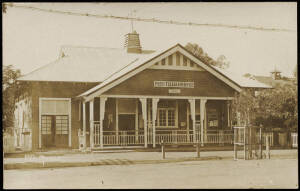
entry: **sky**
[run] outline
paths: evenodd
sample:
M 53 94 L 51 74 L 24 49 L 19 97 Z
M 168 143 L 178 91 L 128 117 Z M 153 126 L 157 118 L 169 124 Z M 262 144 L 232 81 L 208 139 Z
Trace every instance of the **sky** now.
M 132 10 L 136 10 L 135 16 L 143 18 L 153 18 L 165 20 L 173 20 L 185 22 L 192 22 L 218 24 L 224 24 L 289 29 L 293 32 L 267 31 L 200 26 L 187 26 L 133 21 L 134 29 L 140 34 L 140 38 L 143 49 L 160 49 L 160 47 L 172 46 L 178 43 L 184 45 L 189 42 L 196 43 L 203 48 L 208 55 L 215 59 L 223 54 L 230 63 L 229 71 L 243 74 L 248 73 L 268 76 L 275 67 L 286 76 L 292 76 L 293 71 L 297 64 L 297 4 L 293 2 L 283 3 L 269 3 L 262 3 L 25 3 L 21 5 L 51 9 L 84 13 L 101 14 L 120 16 L 128 16 Z M 123 48 L 125 40 L 124 35 L 131 32 L 131 21 L 56 14 L 28 9 L 12 7 L 8 7 L 7 12 L 2 16 L 3 44 L 3 65 L 12 65 L 24 74 L 28 73 L 57 59 L 59 55 L 60 47 L 64 45 L 70 45 L 94 47 L 106 47 Z

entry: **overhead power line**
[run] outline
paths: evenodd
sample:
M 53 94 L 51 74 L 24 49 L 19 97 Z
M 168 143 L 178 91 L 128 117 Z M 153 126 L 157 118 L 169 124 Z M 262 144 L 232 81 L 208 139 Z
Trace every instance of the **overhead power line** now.
M 227 28 L 240 29 L 258 30 L 263 31 L 285 32 L 294 32 L 293 30 L 280 28 L 268 28 L 264 27 L 246 26 L 237 25 L 219 24 L 204 23 L 186 22 L 169 20 L 165 20 L 153 18 L 146 18 L 132 17 L 126 16 L 128 17 L 102 14 L 81 13 L 75 12 L 63 11 L 51 9 L 37 8 L 38 7 L 19 5 L 11 3 L 7 3 L 6 5 L 12 7 L 27 9 L 38 11 L 53 13 L 68 15 L 79 16 L 80 16 L 109 19 L 128 20 L 132 21 L 149 22 L 165 24 L 179 25 L 196 26 L 217 27 Z

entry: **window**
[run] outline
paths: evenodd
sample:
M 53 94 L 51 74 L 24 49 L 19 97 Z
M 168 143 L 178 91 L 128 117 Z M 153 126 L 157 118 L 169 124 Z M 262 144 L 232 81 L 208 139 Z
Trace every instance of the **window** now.
M 157 122 L 158 120 L 158 126 L 161 127 L 175 127 L 175 109 L 173 108 L 158 108 L 158 117 Z
M 168 126 L 175 126 L 175 111 L 173 110 L 168 110 Z
M 160 109 L 159 112 L 159 121 L 158 119 L 159 123 L 159 126 L 167 126 L 166 119 L 166 110 L 164 110 Z
M 165 59 L 162 59 L 161 61 L 161 65 L 165 65 Z
M 68 116 L 56 116 L 56 134 L 68 134 Z
M 41 127 L 42 133 L 43 135 L 47 134 L 51 134 L 52 118 L 51 116 L 42 116 L 42 122 Z

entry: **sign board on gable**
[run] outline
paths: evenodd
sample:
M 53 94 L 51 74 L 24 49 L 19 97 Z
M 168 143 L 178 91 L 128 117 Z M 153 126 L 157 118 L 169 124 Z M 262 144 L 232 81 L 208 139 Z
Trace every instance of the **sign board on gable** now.
M 171 81 L 154 81 L 154 87 L 170 87 L 185 88 L 194 88 L 194 82 L 187 82 Z

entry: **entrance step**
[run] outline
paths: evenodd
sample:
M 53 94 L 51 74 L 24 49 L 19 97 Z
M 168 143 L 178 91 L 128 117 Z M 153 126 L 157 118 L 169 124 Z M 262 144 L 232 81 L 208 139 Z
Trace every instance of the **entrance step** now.
M 135 152 L 135 150 L 100 150 L 94 151 L 93 149 L 92 153 L 124 153 L 131 152 Z
M 135 149 L 145 148 L 142 146 L 104 146 L 103 148 L 99 148 L 97 147 L 92 149 L 91 151 L 94 152 L 107 152 L 118 151 L 122 151 L 126 152 L 135 151 Z

